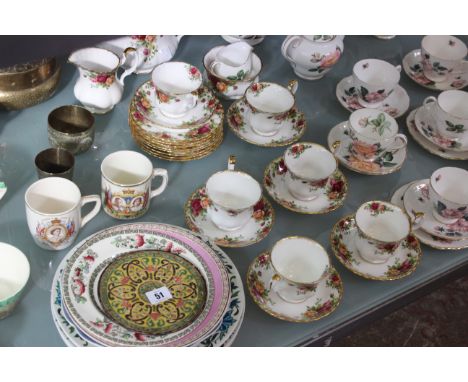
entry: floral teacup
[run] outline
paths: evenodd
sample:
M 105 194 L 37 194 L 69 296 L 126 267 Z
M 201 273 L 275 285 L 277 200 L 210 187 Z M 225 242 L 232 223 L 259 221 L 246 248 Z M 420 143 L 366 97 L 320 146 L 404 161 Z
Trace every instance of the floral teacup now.
M 206 184 L 206 192 L 208 197 L 207 208 L 208 215 L 213 223 L 219 228 L 226 231 L 234 231 L 243 227 L 249 220 L 253 213 L 253 208 L 260 200 L 262 196 L 261 186 L 253 177 L 246 173 L 234 169 L 236 160 L 234 156 L 230 156 L 228 164 L 228 169 L 214 174 L 209 178 Z
M 397 151 L 407 145 L 407 139 L 405 135 L 398 133 L 398 124 L 388 113 L 374 109 L 365 108 L 354 111 L 349 117 L 348 128 L 349 137 L 352 141 L 349 149 L 352 155 L 359 160 L 373 162 L 388 151 Z
M 322 146 L 314 143 L 300 142 L 289 147 L 284 154 L 284 162 L 288 170 L 285 175 L 286 186 L 293 197 L 302 200 L 312 200 L 318 197 L 322 193 L 328 182 L 330 177 L 337 170 L 337 161 L 331 152 Z
M 439 221 L 444 224 L 453 224 L 459 221 L 468 222 L 468 171 L 460 168 L 452 167 L 444 167 L 433 172 L 429 182 L 429 197 L 433 207 L 433 216 Z
M 211 62 L 210 67 L 211 70 L 218 75 L 229 80 L 243 80 L 248 74 L 252 68 L 252 52 L 253 48 L 248 43 L 241 41 L 223 47 L 217 52 L 215 60 Z
M 468 52 L 467 46 L 459 39 L 455 37 L 446 35 L 434 35 L 432 36 L 425 36 L 422 40 L 421 44 L 422 62 L 424 74 L 429 80 L 436 82 L 442 82 L 446 81 L 450 73 L 458 70 L 462 67 L 464 59 Z
M 157 66 L 152 73 L 152 81 L 155 88 L 160 110 L 166 117 L 178 118 L 184 115 L 196 105 L 198 98 L 198 90 L 202 84 L 202 77 L 200 72 L 196 67 L 184 62 L 167 62 Z
M 271 281 L 271 289 L 280 297 L 287 302 L 296 303 L 301 303 L 313 295 L 319 282 L 327 276 L 330 265 L 330 260 L 328 254 L 322 246 L 315 241 L 305 237 L 296 236 L 283 238 L 275 244 L 271 251 L 271 264 L 275 272 Z
M 355 218 L 357 229 L 357 233 L 355 237 L 355 244 L 362 258 L 367 261 L 373 263 L 385 263 L 396 251 L 402 241 L 411 233 L 411 220 L 405 211 L 399 207 L 387 202 L 379 201 L 370 201 L 361 205 L 356 213 Z
M 400 79 L 401 65 L 394 66 L 385 61 L 377 59 L 364 59 L 356 63 L 353 68 L 353 80 L 356 91 L 358 95 L 358 101 L 363 107 L 375 108 L 379 107 L 384 101 L 393 91 L 397 85 Z

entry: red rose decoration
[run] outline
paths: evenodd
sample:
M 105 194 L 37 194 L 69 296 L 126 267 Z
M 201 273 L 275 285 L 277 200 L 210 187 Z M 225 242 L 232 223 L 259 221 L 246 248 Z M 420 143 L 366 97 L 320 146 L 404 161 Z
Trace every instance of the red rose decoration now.
M 372 204 L 371 202 L 370 208 L 375 211 L 378 210 L 380 205 L 378 204 L 380 203 L 374 202 Z
M 105 333 L 109 333 L 111 330 L 113 325 L 111 324 L 113 323 L 108 323 L 105 328 L 104 331 Z
M 281 159 L 278 164 L 278 170 L 280 174 L 286 173 L 287 171 L 287 165 L 286 167 L 285 163 L 283 159 Z
M 106 74 L 99 74 L 96 78 L 96 82 L 103 83 L 105 83 L 107 81 L 108 77 L 108 75 Z
M 200 199 L 194 199 L 191 203 L 192 214 L 195 216 L 198 216 L 202 210 L 203 208 L 201 204 L 201 203 Z
M 332 192 L 336 192 L 341 193 L 344 185 L 344 182 L 340 180 L 336 181 L 337 180 L 332 180 L 331 183 L 331 190 Z
M 95 258 L 93 256 L 89 255 L 88 255 L 84 257 L 84 261 L 85 260 L 89 262 L 94 262 Z
M 144 236 L 139 234 L 137 234 L 136 237 L 136 247 L 140 247 L 144 245 Z
M 195 75 L 198 73 L 198 69 L 197 68 L 192 66 L 190 69 L 190 74 Z
M 264 200 L 259 200 L 261 201 L 257 202 L 253 208 L 254 208 L 254 211 L 263 210 L 264 210 L 265 206 L 264 202 L 262 201 Z
M 135 338 L 139 341 L 145 341 L 145 336 L 141 333 L 137 332 L 135 333 L 134 334 Z
M 208 125 L 206 124 L 204 125 L 197 130 L 197 134 L 202 135 L 200 134 L 204 134 L 210 132 L 210 129 Z

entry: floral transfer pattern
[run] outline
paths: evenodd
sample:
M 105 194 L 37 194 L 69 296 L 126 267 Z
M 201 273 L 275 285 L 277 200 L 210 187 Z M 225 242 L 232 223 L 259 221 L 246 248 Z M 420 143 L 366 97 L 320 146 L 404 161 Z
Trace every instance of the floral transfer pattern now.
M 391 122 L 387 120 L 386 119 L 385 114 L 381 113 L 379 113 L 377 117 L 372 119 L 369 117 L 361 118 L 359 121 L 359 125 L 364 128 L 370 127 L 371 128 L 373 132 L 378 132 L 379 136 L 383 136 L 385 132 L 385 130 L 390 130 Z
M 115 74 L 114 72 L 104 73 L 99 73 L 91 71 L 83 70 L 83 78 L 88 78 L 91 82 L 91 87 L 94 88 L 102 88 L 107 89 L 114 83 L 115 79 Z
M 143 55 L 143 62 L 147 62 L 151 60 L 155 56 L 158 51 L 156 43 L 158 37 L 154 35 L 131 35 L 132 40 L 134 48 L 139 48 Z
M 73 270 L 72 283 L 72 293 L 77 303 L 83 304 L 87 302 L 87 300 L 84 296 L 86 289 L 84 281 L 84 277 L 89 273 L 90 267 L 95 260 L 99 256 L 95 252 L 88 248 L 85 255 L 80 258 L 76 266 Z
M 342 52 L 340 48 L 336 46 L 336 50 L 334 52 L 323 54 L 317 52 L 312 55 L 310 61 L 314 66 L 308 69 L 309 72 L 314 73 L 320 74 L 328 70 L 337 63 L 341 56 Z
M 364 209 L 370 212 L 370 215 L 374 217 L 380 215 L 384 214 L 386 212 L 394 212 L 394 209 L 383 203 L 375 202 L 370 202 L 365 205 Z
M 420 62 L 409 66 L 409 72 L 406 73 L 416 82 L 421 85 L 430 89 L 437 90 L 444 90 L 439 88 L 437 83 L 429 79 L 424 75 L 423 68 L 422 64 Z M 454 89 L 461 89 L 466 86 L 467 82 L 460 74 L 453 76 L 450 80 L 448 87 Z
M 359 102 L 359 95 L 357 91 L 355 85 L 344 90 L 344 94 L 341 95 L 341 100 L 345 103 L 348 110 L 353 111 L 358 110 L 364 108 Z M 386 102 L 385 102 L 378 108 L 391 116 L 395 118 L 402 114 L 402 111 Z
M 426 137 L 432 142 L 437 145 L 445 149 L 457 149 L 461 147 L 461 143 L 456 139 L 452 139 L 444 137 L 437 131 L 438 130 L 431 125 L 433 124 L 428 123 L 423 120 L 419 120 L 419 124 L 420 130 L 423 134 Z

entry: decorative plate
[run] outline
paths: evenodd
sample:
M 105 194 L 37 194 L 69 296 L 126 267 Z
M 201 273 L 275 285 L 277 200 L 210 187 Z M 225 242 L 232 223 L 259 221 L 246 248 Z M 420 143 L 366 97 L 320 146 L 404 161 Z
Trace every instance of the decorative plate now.
M 367 279 L 378 280 L 396 280 L 410 275 L 415 271 L 420 261 L 422 254 L 418 239 L 412 234 L 408 235 L 394 254 L 386 263 L 376 264 L 370 263 L 362 259 L 354 243 L 354 238 L 357 233 L 357 229 L 354 216 L 350 215 L 339 220 L 332 229 L 330 237 L 332 250 L 339 261 L 352 272 Z
M 226 270 L 219 258 L 210 245 L 188 231 L 181 228 L 160 223 L 135 223 L 116 226 L 99 232 L 73 248 L 67 256 L 68 260 L 65 266 L 61 281 L 63 301 L 72 321 L 78 326 L 81 331 L 98 343 L 111 346 L 185 346 L 199 341 L 216 328 L 223 316 L 229 299 L 229 283 Z M 141 250 L 157 250 L 180 256 L 194 264 L 204 277 L 207 287 L 206 303 L 202 313 L 187 327 L 177 332 L 160 336 L 148 335 L 126 329 L 103 314 L 91 299 L 90 277 L 100 264 L 132 249 Z M 107 331 L 108 324 L 112 325 Z
M 232 131 L 241 139 L 249 143 L 260 146 L 269 147 L 277 147 L 290 145 L 300 139 L 306 131 L 306 121 L 303 113 L 298 111 L 295 108 L 290 111 L 282 127 L 279 132 L 272 136 L 267 137 L 259 135 L 253 131 L 251 127 L 245 122 L 245 111 L 248 106 L 246 105 L 244 100 L 240 99 L 232 104 L 227 111 L 227 122 Z
M 160 335 L 177 331 L 183 329 L 196 319 L 203 309 L 206 297 L 206 286 L 203 276 L 193 264 L 181 257 L 167 252 L 151 250 L 128 252 L 118 256 L 106 266 L 99 278 L 98 297 L 107 316 L 127 329 L 149 334 Z M 158 298 L 171 297 L 160 303 L 150 301 L 146 294 L 160 288 L 167 288 L 170 295 L 161 297 L 158 291 Z
M 407 92 L 399 85 L 397 85 L 393 92 L 387 98 L 383 104 L 376 108 L 378 110 L 383 111 L 395 118 L 402 116 L 409 108 L 410 102 Z M 341 80 L 336 87 L 336 96 L 343 107 L 351 112 L 365 107 L 358 103 L 358 96 L 354 85 L 352 76 L 348 76 Z
M 270 162 L 265 171 L 263 183 L 266 190 L 275 201 L 282 206 L 292 211 L 305 214 L 321 214 L 333 211 L 342 206 L 347 195 L 348 187 L 347 180 L 341 171 L 337 170 L 332 176 L 320 196 L 310 201 L 305 201 L 294 198 L 288 190 L 285 181 L 285 176 L 287 169 L 282 156 Z
M 386 175 L 398 171 L 403 165 L 405 161 L 407 151 L 406 147 L 400 149 L 393 153 L 389 151 L 385 152 L 376 160 L 372 162 L 359 160 L 352 155 L 349 149 L 352 144 L 352 140 L 349 138 L 347 126 L 348 122 L 344 121 L 333 127 L 330 131 L 327 138 L 328 146 L 340 163 L 347 168 L 358 173 L 369 175 Z
M 423 73 L 421 51 L 419 48 L 408 53 L 403 59 L 403 68 L 406 74 L 414 81 L 418 84 L 428 89 L 441 91 L 457 89 L 462 90 L 468 83 L 468 65 L 466 62 L 462 69 L 461 73 L 453 73 L 443 82 L 435 82 L 427 78 Z
M 336 270 L 331 267 L 329 276 L 318 283 L 314 295 L 303 302 L 299 303 L 289 303 L 280 298 L 271 288 L 271 280 L 275 273 L 270 261 L 270 254 L 266 252 L 257 257 L 250 266 L 247 273 L 247 288 L 255 303 L 263 310 L 270 315 L 276 318 L 287 321 L 303 323 L 307 323 L 315 321 L 325 317 L 332 313 L 338 307 L 343 295 L 343 286 L 341 278 Z
M 407 127 L 410 134 L 416 142 L 420 145 L 426 150 L 433 154 L 445 159 L 456 160 L 468 160 L 468 151 L 461 152 L 442 148 L 435 144 L 419 131 L 416 125 L 415 120 L 415 115 L 418 109 L 416 109 L 410 112 L 406 120 Z
M 252 217 L 243 227 L 238 230 L 232 231 L 224 231 L 215 226 L 207 214 L 207 207 L 211 202 L 207 195 L 204 187 L 200 187 L 189 197 L 184 210 L 186 225 L 193 231 L 201 234 L 207 237 L 218 245 L 225 247 L 242 247 L 254 244 L 265 238 L 271 231 L 274 221 L 274 211 L 269 201 L 264 196 L 254 207 Z
M 468 248 L 468 239 L 454 240 L 441 238 L 430 234 L 425 231 L 421 229 L 417 229 L 412 232 L 421 242 L 433 248 L 443 250 L 458 250 Z M 391 203 L 396 205 L 404 209 L 404 195 L 407 189 L 412 185 L 420 181 L 414 181 L 416 182 L 411 182 L 402 186 L 395 191 L 391 199 Z

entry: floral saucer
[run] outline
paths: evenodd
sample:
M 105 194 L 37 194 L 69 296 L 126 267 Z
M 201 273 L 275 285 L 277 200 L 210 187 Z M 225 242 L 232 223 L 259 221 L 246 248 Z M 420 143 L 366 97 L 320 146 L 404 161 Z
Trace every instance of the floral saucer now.
M 335 210 L 343 204 L 347 195 L 348 187 L 347 180 L 341 171 L 337 170 L 330 179 L 327 185 L 323 190 L 322 194 L 317 198 L 310 201 L 305 201 L 294 198 L 289 192 L 285 183 L 284 176 L 287 171 L 283 158 L 279 157 L 270 163 L 265 170 L 263 183 L 265 188 L 271 197 L 280 205 L 292 211 L 305 214 L 318 214 L 327 213 Z
M 347 127 L 348 121 L 344 121 L 333 127 L 330 131 L 327 138 L 328 146 L 340 163 L 351 170 L 362 174 L 371 175 L 386 175 L 398 171 L 402 166 L 406 158 L 406 146 L 393 153 L 389 151 L 385 152 L 376 160 L 372 162 L 359 160 L 352 155 L 350 151 L 352 140 L 350 139 Z
M 454 151 L 468 151 L 468 138 L 462 140 L 456 139 L 452 139 L 441 136 L 437 130 L 436 123 L 432 110 L 436 106 L 435 102 L 431 102 L 422 106 L 416 110 L 415 121 L 416 126 L 419 132 L 437 146 Z
M 137 110 L 149 121 L 154 124 L 172 128 L 195 127 L 207 121 L 215 111 L 217 100 L 212 91 L 207 87 L 201 87 L 198 92 L 198 99 L 196 105 L 186 113 L 183 117 L 177 118 L 168 117 L 162 114 L 159 106 L 160 102 L 156 95 L 156 90 L 151 81 L 147 81 L 135 92 L 134 100 Z
M 438 237 L 451 240 L 468 239 L 468 222 L 462 216 L 455 224 L 444 224 L 435 219 L 432 212 L 433 208 L 429 198 L 429 179 L 425 179 L 413 183 L 408 187 L 404 195 L 403 203 L 406 211 L 413 217 L 415 212 L 422 212 L 424 215 L 421 221 L 421 226 L 420 228 L 432 235 Z
M 432 235 L 428 233 L 422 229 L 417 229 L 412 232 L 421 242 L 433 248 L 443 250 L 458 250 L 468 248 L 468 239 L 454 240 L 441 238 L 437 236 Z M 391 203 L 400 207 L 404 209 L 404 195 L 406 191 L 410 186 L 419 182 L 420 181 L 411 182 L 402 186 L 395 191 L 391 199 Z
M 415 116 L 418 109 L 414 109 L 416 110 L 411 111 L 406 120 L 407 127 L 410 134 L 416 142 L 429 152 L 440 157 L 451 160 L 468 160 L 468 151 L 457 151 L 443 148 L 439 146 L 434 143 L 423 133 L 419 130 L 415 122 Z M 427 134 L 430 134 L 429 130 Z
M 401 116 L 409 109 L 410 101 L 408 94 L 400 85 L 397 85 L 394 91 L 387 98 L 384 103 L 376 109 L 388 113 L 391 117 L 397 118 Z M 358 103 L 358 96 L 354 85 L 352 76 L 348 76 L 341 80 L 336 87 L 336 96 L 342 106 L 351 112 L 365 107 Z
M 403 68 L 406 74 L 414 81 L 420 85 L 428 89 L 441 91 L 457 89 L 462 90 L 468 83 L 468 71 L 466 67 L 468 64 L 465 63 L 463 73 L 453 73 L 443 82 L 435 82 L 427 78 L 423 73 L 421 51 L 419 48 L 408 53 L 403 60 Z
M 282 127 L 279 132 L 272 136 L 265 137 L 255 133 L 249 125 L 244 121 L 245 111 L 247 107 L 244 100 L 240 99 L 232 104 L 227 111 L 227 122 L 232 131 L 241 139 L 247 142 L 260 146 L 273 147 L 277 147 L 289 145 L 300 139 L 305 132 L 306 128 L 306 121 L 302 112 L 298 112 L 295 108 L 290 111 Z
M 238 230 L 232 231 L 225 231 L 215 226 L 207 214 L 207 208 L 211 201 L 207 196 L 205 188 L 201 187 L 192 194 L 187 201 L 184 211 L 186 224 L 193 231 L 201 234 L 214 241 L 217 245 L 225 247 L 242 247 L 254 244 L 265 238 L 271 231 L 274 221 L 274 211 L 269 201 L 264 196 L 254 207 L 254 211 L 252 217 L 247 224 Z
M 343 295 L 343 286 L 341 278 L 337 271 L 333 268 L 330 269 L 329 276 L 318 283 L 314 295 L 303 302 L 299 303 L 288 303 L 277 295 L 271 288 L 270 283 L 275 273 L 271 265 L 269 253 L 263 253 L 255 259 L 248 269 L 247 276 L 247 287 L 253 300 L 260 308 L 273 317 L 283 320 L 293 322 L 307 323 L 315 321 L 325 317 L 332 313 L 338 307 Z
M 350 215 L 339 220 L 332 229 L 330 236 L 331 246 L 335 255 L 342 264 L 352 272 L 367 279 L 378 280 L 396 280 L 407 276 L 413 273 L 420 261 L 422 254 L 418 239 L 412 234 L 408 235 L 406 239 L 402 242 L 391 258 L 385 263 L 378 264 L 370 263 L 362 259 L 355 245 L 354 240 L 357 233 L 357 229 L 354 216 Z

